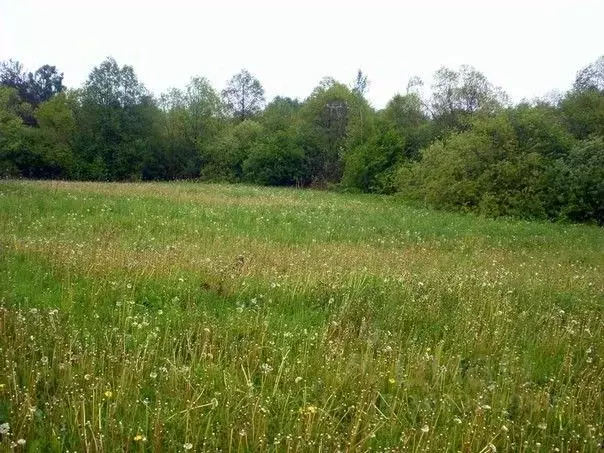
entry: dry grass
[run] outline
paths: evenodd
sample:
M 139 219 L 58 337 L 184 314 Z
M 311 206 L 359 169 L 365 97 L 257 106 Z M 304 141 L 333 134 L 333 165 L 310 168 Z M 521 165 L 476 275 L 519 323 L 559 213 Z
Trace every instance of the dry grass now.
M 0 184 L 0 348 L 5 358 L 0 373 L 0 424 L 8 423 L 11 430 L 0 437 L 0 448 L 44 451 L 495 451 L 594 451 L 603 437 L 604 409 L 603 233 L 595 227 L 497 221 L 413 209 L 386 198 L 221 185 L 171 184 L 114 184 L 47 182 L 5 182 Z

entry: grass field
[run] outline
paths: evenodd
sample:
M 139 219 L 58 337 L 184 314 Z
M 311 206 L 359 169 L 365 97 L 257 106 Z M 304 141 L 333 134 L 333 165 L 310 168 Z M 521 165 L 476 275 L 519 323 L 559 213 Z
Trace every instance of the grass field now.
M 239 186 L 195 184 L 124 184 L 0 181 L 0 434 L 0 450 L 53 452 L 180 451 L 527 451 L 595 452 L 604 437 L 604 230 L 598 227 L 496 220 L 412 208 L 393 198 Z

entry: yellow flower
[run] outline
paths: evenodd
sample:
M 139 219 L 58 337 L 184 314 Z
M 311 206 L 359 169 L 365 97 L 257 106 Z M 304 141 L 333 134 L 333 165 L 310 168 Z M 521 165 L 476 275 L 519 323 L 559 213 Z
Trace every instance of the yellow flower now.
M 391 384 L 395 384 L 396 382 L 396 380 L 395 379 L 391 377 L 390 379 L 389 377 L 389 383 Z
M 112 398 L 113 394 L 111 390 L 108 390 L 104 392 L 104 396 L 108 399 Z
M 0 390 L 4 389 L 5 385 L 6 384 L 2 383 L 0 385 Z
M 308 405 L 310 406 L 307 406 L 306 411 L 308 414 L 315 414 L 317 411 L 317 407 L 312 405 Z
M 133 437 L 134 441 L 139 442 L 137 441 L 142 441 L 144 438 L 141 434 L 137 434 L 134 438 Z

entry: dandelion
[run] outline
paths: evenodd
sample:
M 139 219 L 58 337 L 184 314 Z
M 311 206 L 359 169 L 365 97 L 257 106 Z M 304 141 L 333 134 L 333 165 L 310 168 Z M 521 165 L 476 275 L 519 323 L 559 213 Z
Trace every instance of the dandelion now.
M 7 435 L 10 431 L 10 424 L 7 422 L 0 424 L 0 435 Z
M 24 446 L 26 444 L 26 440 L 22 438 L 21 438 L 16 441 L 16 443 L 20 446 Z
M 263 374 L 267 374 L 271 372 L 274 369 L 267 363 L 265 363 L 260 366 L 262 367 L 260 367 Z
M 422 433 L 428 433 L 429 431 L 429 427 L 426 423 L 425 425 L 423 425 L 421 429 Z
M 183 444 L 183 449 L 187 450 L 191 450 L 193 447 L 192 443 L 191 443 L 188 442 Z
M 104 392 L 104 396 L 108 399 L 112 398 L 113 394 L 111 390 L 108 390 Z

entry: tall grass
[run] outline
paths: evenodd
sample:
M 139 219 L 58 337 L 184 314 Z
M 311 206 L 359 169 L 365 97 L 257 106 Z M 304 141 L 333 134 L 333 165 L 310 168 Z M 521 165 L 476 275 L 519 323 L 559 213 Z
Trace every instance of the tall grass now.
M 604 232 L 597 227 L 495 220 L 411 208 L 392 198 L 223 185 L 2 182 L 0 186 L 0 421 L 0 448 L 18 451 L 464 451 L 595 451 L 604 436 Z

